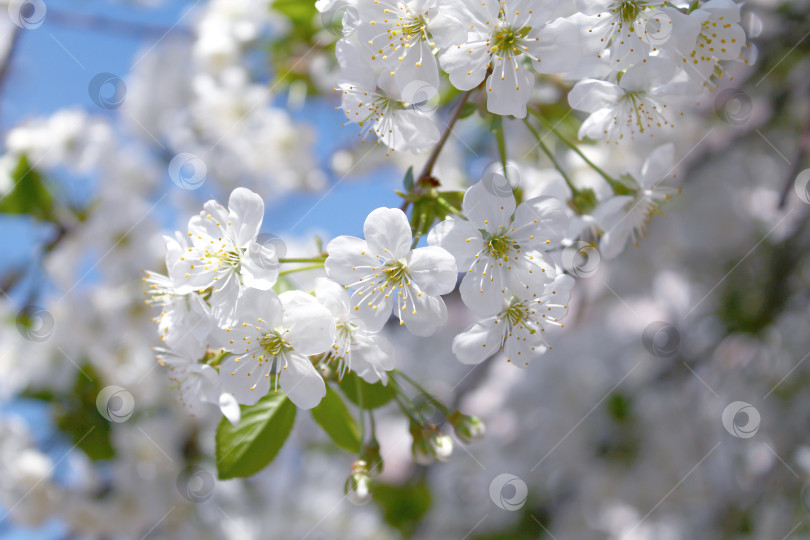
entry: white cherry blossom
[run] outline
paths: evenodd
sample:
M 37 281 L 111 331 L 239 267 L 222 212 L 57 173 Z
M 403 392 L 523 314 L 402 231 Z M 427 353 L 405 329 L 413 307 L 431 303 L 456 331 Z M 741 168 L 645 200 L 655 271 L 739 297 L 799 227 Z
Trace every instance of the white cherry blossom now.
M 531 299 L 521 299 L 514 297 L 503 305 L 501 311 L 496 315 L 474 323 L 454 339 L 453 352 L 460 361 L 467 364 L 477 364 L 499 352 L 504 351 L 507 361 L 519 367 L 524 367 L 532 360 L 540 356 L 551 348 L 546 339 L 546 329 L 553 327 L 563 327 L 561 321 L 567 313 L 570 291 L 575 281 L 570 275 L 560 275 L 552 282 L 547 284 L 541 294 Z
M 466 34 L 464 26 L 452 17 L 453 11 L 450 6 L 437 0 L 380 0 L 372 2 L 361 2 L 358 6 L 360 22 L 357 28 L 357 35 L 361 44 L 367 47 L 370 61 L 384 74 L 392 78 L 394 86 L 405 99 L 417 91 L 426 93 L 425 98 L 429 98 L 438 92 L 440 82 L 438 65 L 435 55 L 435 49 L 464 41 Z
M 621 70 L 642 62 L 655 48 L 655 40 L 651 41 L 645 33 L 650 18 L 655 17 L 666 2 L 662 0 L 578 0 L 577 5 L 581 13 L 590 17 L 577 19 L 584 24 L 584 38 L 587 52 L 598 53 L 608 48 L 611 67 L 615 70 Z M 671 22 L 667 19 L 664 24 Z
M 615 258 L 623 251 L 628 241 L 632 239 L 635 246 L 643 236 L 652 216 L 660 211 L 661 204 L 669 200 L 680 189 L 661 185 L 662 181 L 674 177 L 675 149 L 672 143 L 657 147 L 645 161 L 640 171 L 634 175 L 624 175 L 620 181 L 626 188 L 626 192 L 613 197 L 600 204 L 594 212 L 594 217 L 604 231 L 599 244 L 601 256 L 607 259 Z
M 227 210 L 215 200 L 207 201 L 201 214 L 190 219 L 188 227 L 190 244 L 175 252 L 176 247 L 172 246 L 167 257 L 169 275 L 179 292 L 203 291 L 211 287 L 210 303 L 212 314 L 219 325 L 225 325 L 230 323 L 242 287 L 250 287 L 263 290 L 271 289 L 278 276 L 278 258 L 272 245 L 265 246 L 256 241 L 264 215 L 264 204 L 260 196 L 245 188 L 237 188 L 231 194 Z
M 209 365 L 196 362 L 196 359 L 169 349 L 155 348 L 156 356 L 161 365 L 167 369 L 169 379 L 178 393 L 178 401 L 195 416 L 200 404 L 210 404 L 219 408 L 223 415 L 234 425 L 238 424 L 241 416 L 241 412 L 237 402 L 232 394 L 222 392 L 218 375 L 215 369 Z
M 327 247 L 329 255 L 325 264 L 327 275 L 347 289 L 352 289 L 351 307 L 364 320 L 369 331 L 379 331 L 388 320 L 393 310 L 402 325 L 418 336 L 430 336 L 447 320 L 447 310 L 441 295 L 451 292 L 455 287 L 457 276 L 457 267 L 452 255 L 440 247 L 432 246 L 413 249 L 411 228 L 405 213 L 398 209 L 378 208 L 367 217 L 364 226 L 365 240 L 349 236 L 340 236 L 331 241 Z
M 481 316 L 488 316 L 501 311 L 504 299 L 514 295 L 531 298 L 542 292 L 544 286 L 555 277 L 554 266 L 542 252 L 557 247 L 564 236 L 569 224 L 564 204 L 556 198 L 544 196 L 529 200 L 516 207 L 515 198 L 505 178 L 499 174 L 492 174 L 468 189 L 462 202 L 462 212 L 467 219 L 450 218 L 439 224 L 430 231 L 428 239 L 430 245 L 441 246 L 453 254 L 459 268 L 464 274 L 459 290 L 463 301 L 472 311 Z
M 658 57 L 650 57 L 643 63 L 629 68 L 617 82 L 589 79 L 578 82 L 569 94 L 569 102 L 572 108 L 591 114 L 580 127 L 579 138 L 605 139 L 610 142 L 634 139 L 642 135 L 651 137 L 674 128 L 676 117 L 685 114 L 678 111 L 678 106 L 684 98 L 697 95 L 700 87 L 693 82 L 671 61 Z
M 431 114 L 422 110 L 411 102 L 402 101 L 427 98 L 420 90 L 414 96 L 406 97 L 397 88 L 394 79 L 387 74 L 375 72 L 365 57 L 365 53 L 356 42 L 349 39 L 342 39 L 336 46 L 336 53 L 344 80 L 336 90 L 340 90 L 342 100 L 341 107 L 348 123 L 357 123 L 361 128 L 360 137 L 365 141 L 368 134 L 373 132 L 380 141 L 391 150 L 419 152 L 430 149 L 440 138 L 439 130 Z
M 317 278 L 315 282 L 315 295 L 317 300 L 329 310 L 335 320 L 336 328 L 335 340 L 331 348 L 324 357 L 323 364 L 337 362 L 337 372 L 340 380 L 347 372 L 353 372 L 371 384 L 381 381 L 386 385 L 388 380 L 387 371 L 394 369 L 394 349 L 388 340 L 381 334 L 368 331 L 365 323 L 352 308 L 350 295 L 344 287 L 326 278 Z
M 460 90 L 470 90 L 478 86 L 486 77 L 487 107 L 491 113 L 525 118 L 527 112 L 526 107 L 535 84 L 535 75 L 525 67 L 529 61 L 537 73 L 561 73 L 576 67 L 581 57 L 576 27 L 567 20 L 560 18 L 552 21 L 553 4 L 533 0 L 496 0 L 478 3 L 472 3 L 461 0 L 452 0 L 448 3 L 467 30 L 466 41 L 449 46 L 440 55 L 439 59 L 444 70 L 449 74 L 451 83 Z
M 222 340 L 222 350 L 234 353 L 222 362 L 220 369 L 220 379 L 224 390 L 234 395 L 239 404 L 252 405 L 269 392 L 272 382 L 276 391 L 279 386 L 293 403 L 304 410 L 317 406 L 326 393 L 324 380 L 315 368 L 309 356 L 326 353 L 335 339 L 335 323 L 331 313 L 311 296 L 299 291 L 289 291 L 278 296 L 272 290 L 264 291 L 249 289 L 239 300 L 236 312 L 236 324 L 224 329 Z
M 678 23 L 676 33 L 665 46 L 669 55 L 674 58 L 691 77 L 701 84 L 710 88 L 714 86 L 713 78 L 722 76 L 725 71 L 722 61 L 743 60 L 742 55 L 746 42 L 746 34 L 741 24 L 740 5 L 732 0 L 711 0 L 687 15 L 682 14 L 676 10 L 668 10 Z
M 160 338 L 173 350 L 180 351 L 192 358 L 200 359 L 205 351 L 208 336 L 213 326 L 210 309 L 200 295 L 194 292 L 179 294 L 169 278 L 160 274 L 147 271 L 144 280 L 149 286 L 146 303 L 151 306 L 156 305 L 162 308 L 161 313 L 152 320 L 158 322 Z M 176 243 L 174 239 L 167 237 L 167 244 Z

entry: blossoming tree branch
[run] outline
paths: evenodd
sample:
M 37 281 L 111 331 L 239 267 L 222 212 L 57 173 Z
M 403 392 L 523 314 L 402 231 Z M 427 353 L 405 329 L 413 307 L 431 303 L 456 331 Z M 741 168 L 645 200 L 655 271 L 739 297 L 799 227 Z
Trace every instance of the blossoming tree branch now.
M 149 303 L 161 310 L 156 319 L 163 344 L 156 353 L 187 407 L 193 411 L 209 403 L 220 408 L 224 417 L 217 432 L 217 461 L 220 478 L 252 476 L 272 460 L 290 432 L 298 410 L 307 410 L 336 444 L 357 456 L 345 488 L 353 502 L 366 502 L 384 457 L 375 435 L 374 409 L 393 401 L 409 421 L 414 461 L 423 464 L 450 459 L 454 439 L 419 415 L 413 396 L 424 396 L 444 413 L 457 436 L 465 445 L 485 436 L 481 420 L 447 407 L 397 362 L 397 350 L 381 331 L 390 323 L 419 337 L 445 331 L 448 315 L 444 297 L 455 293 L 478 320 L 454 337 L 451 350 L 460 363 L 478 364 L 493 357 L 523 369 L 552 351 L 551 336 L 563 326 L 572 290 L 590 252 L 612 259 L 641 239 L 650 220 L 679 189 L 671 184 L 679 157 L 666 137 L 679 130 L 679 117 L 693 113 L 719 85 L 728 83 L 727 65 L 754 60 L 741 20 L 740 5 L 731 0 L 680 2 L 647 1 L 429 0 L 319 0 L 315 5 L 327 20 L 338 20 L 342 36 L 333 47 L 342 78 L 336 88 L 347 124 L 357 124 L 360 138 L 394 151 L 425 155 L 422 171 L 409 170 L 403 182 L 401 208 L 377 208 L 366 217 L 362 237 L 339 236 L 308 257 L 286 258 L 282 241 L 261 231 L 265 202 L 246 187 L 234 189 L 226 206 L 212 199 L 174 237 L 166 237 L 166 273 L 147 272 Z M 476 114 L 486 122 L 500 158 L 464 191 L 447 190 L 433 169 L 458 120 Z M 616 176 L 601 169 L 549 115 L 535 91 L 538 80 L 552 80 L 567 91 L 568 113 L 582 118 L 577 138 L 607 141 L 607 152 L 643 152 L 641 168 Z M 559 174 L 530 198 L 522 191 L 504 133 L 504 118 L 519 119 Z M 580 188 L 549 147 L 548 139 L 568 147 L 609 189 Z M 296 290 L 288 275 L 317 267 L 326 270 L 310 290 Z

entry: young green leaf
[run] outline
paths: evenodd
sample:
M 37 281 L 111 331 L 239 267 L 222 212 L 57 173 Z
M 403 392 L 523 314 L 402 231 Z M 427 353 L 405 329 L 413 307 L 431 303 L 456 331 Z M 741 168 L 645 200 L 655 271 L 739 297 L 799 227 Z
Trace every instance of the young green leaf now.
M 50 221 L 54 219 L 53 212 L 54 202 L 53 197 L 48 188 L 45 180 L 40 173 L 33 168 L 25 155 L 21 155 L 15 168 L 11 175 L 12 188 L 0 198 L 0 212 L 12 214 L 28 214 L 45 221 Z
M 403 185 L 405 189 L 408 193 L 412 191 L 414 187 L 414 171 L 412 165 L 406 173 L 403 181 Z
M 380 383 L 370 384 L 360 378 L 359 383 L 362 390 L 363 406 L 364 409 L 374 409 L 385 405 L 395 397 L 395 392 L 393 388 L 390 384 L 385 386 Z M 353 403 L 359 406 L 359 402 L 357 392 L 357 376 L 353 373 L 347 373 L 341 382 L 340 387 L 346 397 Z
M 296 408 L 285 395 L 270 393 L 253 406 L 242 406 L 241 422 L 235 427 L 225 417 L 221 420 L 216 436 L 216 450 L 218 474 L 220 479 L 226 479 L 250 476 L 258 472 L 271 462 L 284 444 L 294 424 Z
M 326 395 L 317 407 L 311 410 L 314 419 L 330 437 L 336 445 L 352 453 L 360 453 L 362 434 L 355 420 L 337 392 L 327 386 Z

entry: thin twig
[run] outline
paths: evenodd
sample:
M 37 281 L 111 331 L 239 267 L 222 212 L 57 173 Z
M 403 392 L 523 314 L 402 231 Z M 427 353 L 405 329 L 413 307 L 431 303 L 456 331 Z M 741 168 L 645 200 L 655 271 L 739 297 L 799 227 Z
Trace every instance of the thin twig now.
M 460 117 L 464 107 L 468 101 L 474 89 L 468 91 L 463 94 L 446 127 L 440 139 L 434 148 L 417 181 L 431 176 L 433 169 L 443 148 L 448 140 L 454 126 Z

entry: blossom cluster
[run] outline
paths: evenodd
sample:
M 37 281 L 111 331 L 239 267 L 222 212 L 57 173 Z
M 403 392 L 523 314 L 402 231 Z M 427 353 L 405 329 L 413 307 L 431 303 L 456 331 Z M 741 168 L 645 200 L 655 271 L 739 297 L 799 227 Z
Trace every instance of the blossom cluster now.
M 462 0 L 385 0 L 369 2 L 350 0 L 322 0 L 315 5 L 326 14 L 342 15 L 343 38 L 337 43 L 336 52 L 343 80 L 338 85 L 347 122 L 359 124 L 364 138 L 372 131 L 382 144 L 396 151 L 422 151 L 440 139 L 433 104 L 441 91 L 441 72 L 445 72 L 453 88 L 467 92 L 483 85 L 486 91 L 486 109 L 492 114 L 526 118 L 538 74 L 558 74 L 576 82 L 568 97 L 572 108 L 590 114 L 578 133 L 582 136 L 616 142 L 670 130 L 690 102 L 695 103 L 701 95 L 712 91 L 723 80 L 727 61 L 751 62 L 754 54 L 741 23 L 740 5 L 732 0 L 711 0 L 703 4 L 657 0 L 596 0 L 590 1 L 500 0 L 472 3 Z
M 459 286 L 462 301 L 482 320 L 457 336 L 452 350 L 463 363 L 478 363 L 500 351 L 514 364 L 525 365 L 548 349 L 545 328 L 562 325 L 573 280 L 545 253 L 559 247 L 569 221 L 561 200 L 543 195 L 517 205 L 512 191 L 493 189 L 507 184 L 503 176 L 493 173 L 467 190 L 462 209 L 465 218 L 451 217 L 437 224 L 429 233 L 427 246 L 417 247 L 407 215 L 400 209 L 378 208 L 365 219 L 364 239 L 342 235 L 329 242 L 322 264 L 327 277 L 316 278 L 313 291 L 289 290 L 276 294 L 285 259 L 279 257 L 276 243 L 259 234 L 264 214 L 264 203 L 258 195 L 243 187 L 232 191 L 227 208 L 213 200 L 206 203 L 202 212 L 189 220 L 187 232 L 165 238 L 167 275 L 146 271 L 148 304 L 162 307 L 156 319 L 165 348 L 158 349 L 158 356 L 179 388 L 182 401 L 192 408 L 202 403 L 216 403 L 231 422 L 239 422 L 239 404 L 252 405 L 278 387 L 300 408 L 311 409 L 327 394 L 322 370 L 333 364 L 340 379 L 350 370 L 369 383 L 388 382 L 387 372 L 394 368 L 394 349 L 381 332 L 392 315 L 415 336 L 429 336 L 447 322 L 447 309 L 442 297 L 455 290 L 459 272 L 464 273 Z

